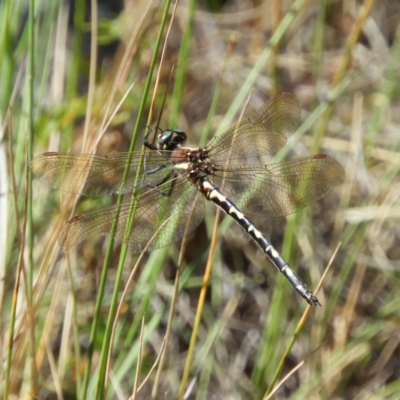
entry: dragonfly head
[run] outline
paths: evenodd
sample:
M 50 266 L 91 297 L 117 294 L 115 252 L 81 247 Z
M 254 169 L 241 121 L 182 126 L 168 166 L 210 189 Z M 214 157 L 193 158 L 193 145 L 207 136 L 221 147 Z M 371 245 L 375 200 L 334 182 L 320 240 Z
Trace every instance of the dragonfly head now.
M 185 141 L 187 137 L 185 132 L 179 129 L 169 129 L 161 132 L 158 137 L 157 146 L 157 150 L 174 150 L 180 146 Z

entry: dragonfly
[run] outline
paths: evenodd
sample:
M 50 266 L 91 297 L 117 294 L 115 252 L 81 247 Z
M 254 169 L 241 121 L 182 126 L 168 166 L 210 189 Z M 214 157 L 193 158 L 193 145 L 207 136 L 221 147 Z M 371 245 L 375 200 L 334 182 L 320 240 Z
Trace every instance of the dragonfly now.
M 114 238 L 129 245 L 131 252 L 136 253 L 161 248 L 193 231 L 202 221 L 205 210 L 205 200 L 211 201 L 236 221 L 264 252 L 272 263 L 286 278 L 298 293 L 312 306 L 321 305 L 316 296 L 290 267 L 281 255 L 249 218 L 249 216 L 276 217 L 289 215 L 318 200 L 343 181 L 344 171 L 340 163 L 328 155 L 320 154 L 282 162 L 265 164 L 264 159 L 280 150 L 299 125 L 301 118 L 301 107 L 297 98 L 289 93 L 281 92 L 248 117 L 212 138 L 204 148 L 184 146 L 187 136 L 184 131 L 177 129 L 161 130 L 155 144 L 144 141 L 144 150 L 124 153 L 115 152 L 105 155 L 46 152 L 33 159 L 30 166 L 33 172 L 53 188 L 76 194 L 96 197 L 115 194 L 134 193 L 134 222 L 128 236 L 125 231 L 128 220 L 132 212 L 132 202 L 128 201 L 74 217 L 67 222 L 60 234 L 59 242 L 66 250 L 78 244 L 91 234 L 109 235 L 116 215 L 118 218 Z M 129 173 L 124 176 L 126 167 Z

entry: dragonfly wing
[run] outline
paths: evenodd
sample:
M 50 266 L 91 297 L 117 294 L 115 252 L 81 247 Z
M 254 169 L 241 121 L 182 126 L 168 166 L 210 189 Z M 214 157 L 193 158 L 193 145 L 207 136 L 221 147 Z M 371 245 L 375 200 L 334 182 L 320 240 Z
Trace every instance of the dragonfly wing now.
M 148 245 L 146 252 L 163 247 L 187 234 L 198 226 L 204 216 L 204 201 L 201 194 L 197 191 L 195 187 L 184 178 L 180 176 L 156 188 L 148 191 L 137 198 L 133 205 L 130 201 L 121 204 L 115 238 L 120 242 L 127 243 L 133 253 L 140 253 Z M 62 246 L 67 249 L 77 244 L 93 233 L 104 235 L 109 235 L 114 220 L 118 210 L 118 206 L 114 205 L 103 209 L 74 217 L 68 222 L 61 232 L 59 241 Z M 132 209 L 135 209 L 133 225 L 128 237 L 124 238 L 125 229 Z
M 245 214 L 275 217 L 291 214 L 326 195 L 329 191 L 344 180 L 344 169 L 335 159 L 324 155 L 317 155 L 304 158 L 264 166 L 254 165 L 232 165 L 220 168 L 215 172 L 214 183 L 219 186 L 222 192 L 235 203 Z
M 155 186 L 162 181 L 171 171 L 172 167 L 168 161 L 169 151 L 144 153 L 140 152 L 124 153 L 112 153 L 107 155 L 73 154 L 50 152 L 39 155 L 31 162 L 30 166 L 34 174 L 38 175 L 52 187 L 63 191 L 95 197 L 99 197 L 116 193 L 126 193 L 134 190 L 138 168 L 142 169 L 146 186 Z M 128 163 L 130 162 L 129 173 L 123 186 L 122 184 L 124 172 Z M 135 187 L 140 187 L 145 184 L 141 183 Z
M 282 92 L 277 94 L 267 103 L 249 117 L 234 125 L 212 139 L 206 147 L 212 160 L 231 160 L 247 162 L 247 157 L 257 157 L 266 155 L 277 152 L 285 143 L 298 127 L 301 116 L 301 109 L 300 104 L 297 98 L 291 94 Z

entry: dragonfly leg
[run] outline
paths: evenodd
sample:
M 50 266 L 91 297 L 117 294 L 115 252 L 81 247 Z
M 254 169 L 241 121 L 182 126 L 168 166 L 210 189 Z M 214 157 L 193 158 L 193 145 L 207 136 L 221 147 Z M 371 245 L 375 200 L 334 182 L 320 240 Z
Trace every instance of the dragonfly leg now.
M 171 197 L 172 194 L 175 186 L 176 179 L 172 179 L 175 177 L 174 171 L 172 171 L 158 183 L 155 185 L 151 185 L 147 183 L 143 182 L 142 187 L 147 187 L 147 188 L 156 190 L 156 191 L 164 196 L 169 197 Z M 169 180 L 171 181 L 171 184 L 166 193 L 159 189 L 166 189 L 165 187 L 161 187 Z

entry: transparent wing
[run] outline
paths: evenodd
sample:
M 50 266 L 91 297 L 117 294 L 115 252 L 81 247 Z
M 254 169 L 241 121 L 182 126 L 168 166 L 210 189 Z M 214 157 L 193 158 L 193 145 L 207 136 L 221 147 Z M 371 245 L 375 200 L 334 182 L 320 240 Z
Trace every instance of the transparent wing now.
M 325 155 L 316 155 L 305 158 L 262 166 L 258 165 L 231 165 L 218 167 L 213 178 L 214 182 L 228 198 L 232 200 L 245 214 L 276 217 L 293 213 L 326 195 L 326 193 L 344 180 L 344 168 L 334 159 Z
M 197 227 L 203 218 L 204 212 L 204 199 L 194 186 L 183 177 L 179 176 L 155 189 L 150 190 L 138 197 L 135 205 L 136 209 L 132 228 L 128 237 L 124 239 L 124 233 L 132 207 L 130 201 L 121 204 L 115 238 L 119 241 L 127 243 L 133 253 L 140 253 L 151 240 L 151 242 L 145 251 L 151 251 L 164 246 L 182 237 Z M 109 207 L 83 215 L 79 215 L 71 219 L 62 230 L 59 241 L 61 245 L 67 249 L 79 243 L 92 233 L 104 235 L 109 235 L 118 207 L 114 205 Z
M 145 185 L 153 187 L 165 180 L 173 168 L 168 159 L 172 152 L 166 151 L 151 151 L 145 153 L 141 152 L 123 153 L 111 153 L 107 155 L 75 154 L 48 152 L 40 155 L 33 159 L 30 165 L 33 172 L 52 187 L 63 191 L 95 197 L 99 197 L 116 193 L 127 193 L 133 190 L 137 172 L 140 166 L 145 177 Z M 125 167 L 129 161 L 131 162 L 127 179 L 123 187 L 121 187 Z
M 274 153 L 280 149 L 286 142 L 289 136 L 291 136 L 298 126 L 301 118 L 301 109 L 300 104 L 297 98 L 291 94 L 282 92 L 277 94 L 267 103 L 249 117 L 232 126 L 222 133 L 213 138 L 206 147 L 213 161 L 224 160 L 230 159 L 235 161 L 242 160 L 245 162 L 248 157 L 257 157 Z

